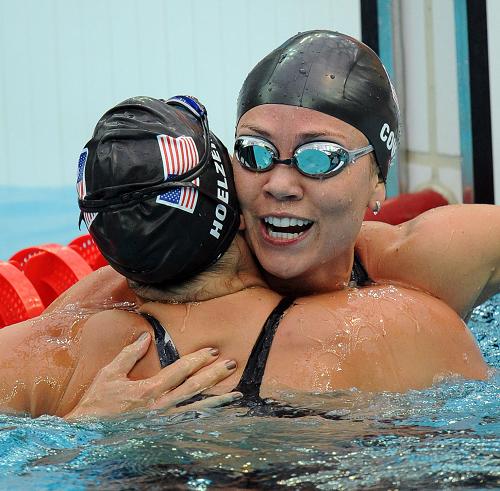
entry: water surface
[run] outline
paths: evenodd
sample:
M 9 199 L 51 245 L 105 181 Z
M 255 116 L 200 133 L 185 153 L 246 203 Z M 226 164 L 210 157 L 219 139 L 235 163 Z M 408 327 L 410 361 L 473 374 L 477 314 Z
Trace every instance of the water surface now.
M 500 486 L 500 457 L 499 376 L 496 371 L 488 381 L 446 380 L 424 391 L 411 391 L 405 394 L 364 394 L 354 390 L 324 394 L 287 394 L 298 405 L 332 410 L 337 420 L 313 416 L 294 419 L 250 416 L 241 408 L 224 408 L 172 417 L 153 413 L 114 420 L 71 424 L 54 417 L 43 417 L 35 420 L 23 417 L 0 416 L 0 489 L 130 489 L 136 488 L 200 490 L 226 488 L 265 489 L 463 489 L 496 488 Z M 500 294 L 476 309 L 469 323 L 489 364 L 498 369 L 500 365 Z

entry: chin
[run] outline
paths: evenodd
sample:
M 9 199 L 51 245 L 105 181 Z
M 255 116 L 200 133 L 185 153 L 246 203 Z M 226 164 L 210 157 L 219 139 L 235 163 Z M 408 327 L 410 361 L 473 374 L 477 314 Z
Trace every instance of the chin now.
M 294 259 L 287 258 L 278 262 L 274 261 L 267 260 L 260 263 L 262 268 L 266 271 L 266 273 L 278 279 L 286 280 L 295 278 L 301 276 L 305 272 L 304 268 L 299 268 L 297 264 L 294 264 L 293 267 L 290 267 L 290 263 Z

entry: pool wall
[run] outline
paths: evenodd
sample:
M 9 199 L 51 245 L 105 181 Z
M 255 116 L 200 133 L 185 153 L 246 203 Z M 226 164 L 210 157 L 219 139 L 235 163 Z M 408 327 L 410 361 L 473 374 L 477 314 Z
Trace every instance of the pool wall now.
M 206 2 L 191 0 L 85 0 L 0 1 L 0 186 L 64 186 L 73 184 L 76 177 L 76 162 L 98 119 L 109 107 L 131 96 L 144 95 L 165 98 L 178 94 L 193 94 L 207 106 L 211 128 L 228 147 L 232 146 L 237 95 L 247 73 L 265 54 L 298 31 L 328 27 L 360 38 L 360 5 L 350 0 L 314 0 L 313 7 L 301 0 L 274 1 L 260 0 L 211 0 Z

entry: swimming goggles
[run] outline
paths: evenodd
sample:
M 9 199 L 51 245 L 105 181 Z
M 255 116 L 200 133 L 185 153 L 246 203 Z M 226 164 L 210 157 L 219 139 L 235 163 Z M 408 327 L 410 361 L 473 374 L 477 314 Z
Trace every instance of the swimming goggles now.
M 251 136 L 239 136 L 235 142 L 234 153 L 243 168 L 256 172 L 265 172 L 270 170 L 277 164 L 292 165 L 302 174 L 308 177 L 320 179 L 334 176 L 341 172 L 347 165 L 359 158 L 371 152 L 375 149 L 370 145 L 358 149 L 348 150 L 334 142 L 317 141 L 303 144 L 296 148 L 291 159 L 278 159 L 279 154 L 276 148 L 269 142 L 263 138 Z
M 205 108 L 203 104 L 194 97 L 191 96 L 179 95 L 170 98 L 164 102 L 169 105 L 176 105 L 184 107 L 186 109 L 200 121 L 203 129 L 205 146 L 203 155 L 200 159 L 199 164 L 190 171 L 178 177 L 178 179 L 185 181 L 193 179 L 193 175 L 197 177 L 203 169 L 208 161 L 210 156 L 210 144 L 211 140 L 206 108 Z

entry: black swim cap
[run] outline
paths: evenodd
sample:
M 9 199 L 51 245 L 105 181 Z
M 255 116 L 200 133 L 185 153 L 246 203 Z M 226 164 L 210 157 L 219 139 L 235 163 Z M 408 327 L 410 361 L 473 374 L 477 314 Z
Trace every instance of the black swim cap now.
M 333 116 L 350 124 L 362 132 L 374 148 L 377 163 L 384 181 L 387 176 L 388 169 L 395 155 L 399 138 L 399 111 L 396 94 L 384 66 L 376 54 L 368 47 L 355 39 L 340 33 L 324 30 L 317 30 L 297 34 L 273 51 L 257 64 L 247 77 L 239 94 L 237 110 L 237 124 L 244 113 L 255 107 L 264 104 L 281 104 L 309 108 Z
M 239 227 L 239 209 L 233 180 L 231 163 L 226 148 L 209 130 L 204 107 L 194 98 L 179 96 L 166 101 L 145 97 L 135 97 L 124 101 L 106 112 L 97 124 L 93 136 L 80 155 L 77 185 L 81 214 L 91 235 L 102 253 L 114 269 L 133 280 L 149 284 L 173 283 L 187 279 L 203 271 L 221 257 L 230 245 Z

